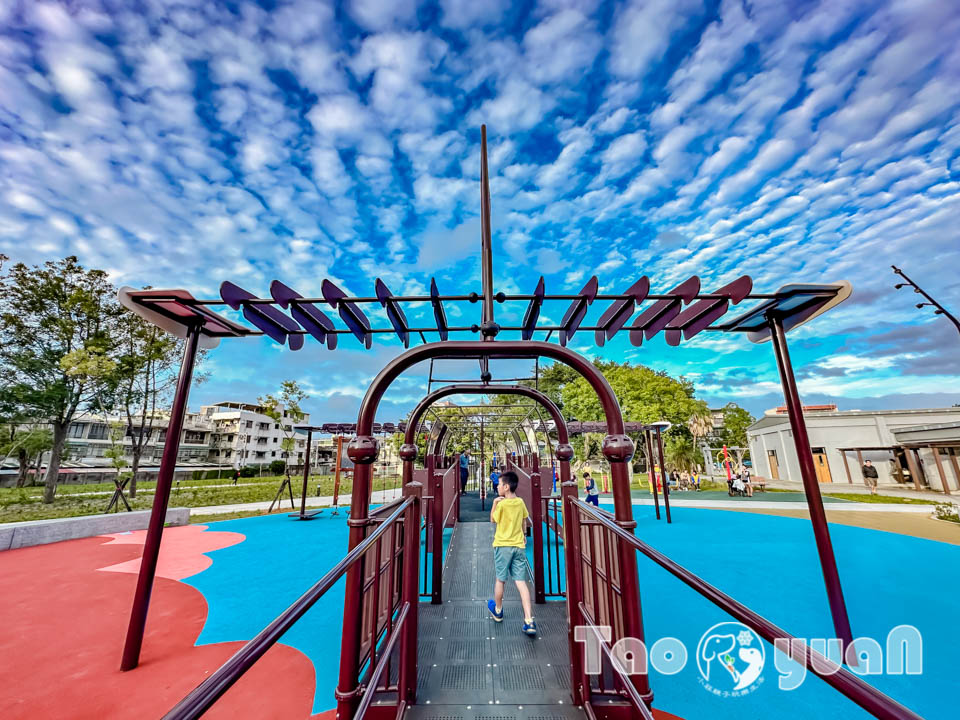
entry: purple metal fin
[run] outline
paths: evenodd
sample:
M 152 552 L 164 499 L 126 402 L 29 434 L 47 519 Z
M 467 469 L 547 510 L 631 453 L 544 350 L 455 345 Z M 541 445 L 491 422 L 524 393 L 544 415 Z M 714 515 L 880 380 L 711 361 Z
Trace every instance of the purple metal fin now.
M 536 330 L 536 324 L 539 317 L 541 307 L 543 302 L 544 290 L 544 278 L 541 276 L 534 292 L 534 296 L 527 307 L 522 324 L 522 340 L 531 340 Z
M 447 320 L 444 308 L 440 299 L 440 295 L 434 278 L 431 278 L 430 292 L 434 315 L 441 341 L 446 341 L 448 337 L 448 329 Z
M 598 279 L 593 275 L 579 293 L 580 297 L 572 302 L 563 317 L 559 334 L 560 345 L 564 346 L 574 335 L 579 327 L 588 308 L 595 298 L 598 290 Z
M 635 306 L 643 302 L 649 291 L 649 280 L 648 276 L 643 276 L 622 294 L 632 296 L 627 299 L 614 301 L 601 316 L 597 324 L 601 329 L 595 331 L 595 339 L 598 346 L 602 346 L 617 333 L 630 318 L 634 312 Z
M 677 286 L 668 293 L 671 297 L 656 301 L 639 315 L 633 324 L 631 332 L 631 342 L 639 347 L 640 343 L 635 341 L 635 333 L 642 332 L 647 341 L 654 336 L 679 314 L 682 305 L 687 304 L 698 294 L 700 286 L 699 277 L 693 276 Z
M 222 299 L 234 310 L 241 309 L 244 317 L 252 324 L 261 330 L 269 337 L 280 344 L 284 344 L 289 336 L 289 347 L 293 350 L 300 350 L 303 345 L 303 339 L 300 328 L 292 319 L 271 305 L 267 304 L 249 304 L 249 300 L 258 299 L 253 294 L 228 281 L 221 283 L 220 291 Z
M 271 295 L 281 307 L 285 308 L 289 307 L 292 317 L 318 341 L 322 344 L 326 343 L 330 350 L 336 348 L 336 335 L 331 333 L 335 328 L 329 317 L 313 304 L 299 302 L 301 295 L 278 280 L 274 280 L 271 284 L 270 289 Z
M 667 344 L 675 346 L 680 344 L 681 330 L 684 339 L 689 340 L 727 312 L 730 303 L 736 304 L 749 294 L 752 288 L 752 279 L 748 276 L 743 276 L 710 294 L 724 296 L 723 298 L 705 299 L 698 301 L 677 315 L 669 324 L 665 333 Z
M 323 279 L 321 286 L 321 292 L 324 298 L 332 307 L 337 308 L 341 318 L 357 339 L 368 349 L 372 346 L 372 335 L 370 331 L 370 324 L 368 319 L 355 303 L 349 301 L 348 295 L 327 279 Z
M 400 305 L 394 300 L 390 291 L 381 279 L 377 278 L 375 282 L 375 289 L 377 297 L 385 310 L 389 320 L 405 348 L 409 347 L 409 333 L 407 321 Z

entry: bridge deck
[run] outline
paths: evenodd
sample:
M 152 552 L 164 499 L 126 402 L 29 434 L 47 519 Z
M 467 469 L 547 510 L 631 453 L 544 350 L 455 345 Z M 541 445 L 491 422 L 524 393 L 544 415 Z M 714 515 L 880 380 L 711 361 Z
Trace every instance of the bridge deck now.
M 419 625 L 419 675 L 417 704 L 406 715 L 412 720 L 562 720 L 586 717 L 582 710 L 570 704 L 568 651 L 564 602 L 551 602 L 533 607 L 540 633 L 535 639 L 521 634 L 522 607 L 514 585 L 509 583 L 504 602 L 505 621 L 496 624 L 489 615 L 485 602 L 492 596 L 494 580 L 492 545 L 494 526 L 488 522 L 460 522 L 455 529 L 444 570 L 443 605 L 421 605 Z M 474 504 L 479 511 L 479 498 L 472 494 L 463 497 L 462 510 Z

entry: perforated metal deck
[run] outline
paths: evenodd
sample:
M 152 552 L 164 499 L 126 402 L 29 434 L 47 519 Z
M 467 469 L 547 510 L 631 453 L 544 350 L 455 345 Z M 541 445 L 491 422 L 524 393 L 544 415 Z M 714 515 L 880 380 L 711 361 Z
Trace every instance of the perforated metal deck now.
M 421 605 L 419 631 L 419 669 L 417 705 L 410 708 L 406 716 L 411 720 L 563 720 L 586 717 L 582 710 L 570 705 L 568 653 L 564 602 L 551 602 L 533 607 L 540 634 L 534 639 L 521 633 L 523 611 L 515 585 L 509 582 L 504 600 L 504 622 L 493 622 L 485 605 L 493 593 L 494 575 L 492 544 L 494 525 L 488 522 L 460 522 L 455 528 L 443 572 L 443 605 Z M 464 504 L 474 502 L 479 510 L 479 497 L 463 497 Z

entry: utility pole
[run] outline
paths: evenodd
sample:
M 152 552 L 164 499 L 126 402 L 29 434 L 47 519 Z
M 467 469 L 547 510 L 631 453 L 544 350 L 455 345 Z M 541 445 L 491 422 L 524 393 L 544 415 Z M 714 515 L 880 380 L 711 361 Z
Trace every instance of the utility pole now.
M 926 302 L 917 303 L 916 308 L 920 309 L 926 306 L 931 306 L 935 308 L 934 314 L 943 315 L 951 322 L 960 333 L 960 320 L 946 309 L 913 281 L 899 268 L 891 264 L 894 273 L 902 277 L 906 282 L 896 284 L 895 289 L 900 289 L 904 287 L 909 286 L 913 288 L 915 293 L 921 294 L 925 298 Z

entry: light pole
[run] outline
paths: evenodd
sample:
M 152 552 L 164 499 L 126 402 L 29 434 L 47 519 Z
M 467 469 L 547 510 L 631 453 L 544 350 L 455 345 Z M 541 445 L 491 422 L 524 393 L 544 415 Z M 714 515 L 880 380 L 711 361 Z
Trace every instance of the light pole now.
M 915 293 L 920 294 L 927 300 L 916 304 L 916 308 L 920 309 L 926 306 L 931 306 L 935 308 L 934 313 L 938 315 L 944 315 L 956 328 L 960 333 L 960 320 L 947 310 L 914 282 L 899 268 L 891 264 L 894 273 L 902 277 L 906 282 L 896 284 L 894 287 L 898 290 L 904 287 L 908 286 L 913 288 Z

